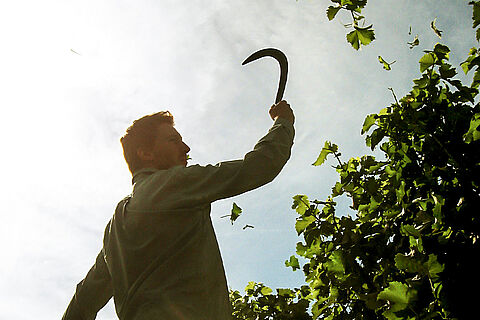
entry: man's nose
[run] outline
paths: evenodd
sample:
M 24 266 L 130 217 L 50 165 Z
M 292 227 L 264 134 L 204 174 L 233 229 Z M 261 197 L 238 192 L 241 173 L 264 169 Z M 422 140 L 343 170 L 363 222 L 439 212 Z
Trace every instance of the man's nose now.
M 190 150 L 190 148 L 187 144 L 183 143 L 185 151 L 185 153 L 188 153 Z

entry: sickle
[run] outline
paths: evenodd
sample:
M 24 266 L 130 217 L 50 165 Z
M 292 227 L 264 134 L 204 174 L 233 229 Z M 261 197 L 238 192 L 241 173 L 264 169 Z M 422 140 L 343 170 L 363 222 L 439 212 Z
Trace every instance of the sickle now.
M 277 49 L 273 48 L 267 48 L 258 51 L 249 56 L 242 64 L 243 65 L 256 60 L 263 57 L 268 56 L 275 58 L 279 62 L 280 66 L 280 77 L 278 89 L 275 101 L 275 103 L 281 102 L 284 93 L 287 79 L 288 69 L 288 62 L 286 57 L 284 53 Z

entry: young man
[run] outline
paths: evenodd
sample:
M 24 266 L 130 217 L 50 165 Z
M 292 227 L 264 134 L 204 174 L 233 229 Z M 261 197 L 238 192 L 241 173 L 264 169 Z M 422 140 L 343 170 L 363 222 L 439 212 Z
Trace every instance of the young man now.
M 105 229 L 103 245 L 95 263 L 86 276 L 77 286 L 76 291 L 62 319 L 67 320 L 94 320 L 98 311 L 113 297 L 117 314 L 120 320 L 142 320 L 159 319 L 218 320 L 231 319 L 231 309 L 223 264 L 210 216 L 211 203 L 217 200 L 234 196 L 256 188 L 273 180 L 289 158 L 294 136 L 294 115 L 289 105 L 284 100 L 270 108 L 269 113 L 275 123 L 269 131 L 242 160 L 222 162 L 214 166 L 187 166 L 187 154 L 190 150 L 174 127 L 173 118 L 169 112 L 161 112 L 136 120 L 121 140 L 126 161 L 133 176 L 133 192 L 119 203 L 112 218 Z

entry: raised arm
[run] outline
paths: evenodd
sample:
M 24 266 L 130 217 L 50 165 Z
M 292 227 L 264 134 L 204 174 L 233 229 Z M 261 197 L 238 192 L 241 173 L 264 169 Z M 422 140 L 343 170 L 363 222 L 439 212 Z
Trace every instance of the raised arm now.
M 261 186 L 271 181 L 278 175 L 290 156 L 294 135 L 294 114 L 287 102 L 283 101 L 270 108 L 269 113 L 275 122 L 266 135 L 258 141 L 253 150 L 247 153 L 243 159 L 223 162 L 213 165 L 202 166 L 198 165 L 186 167 L 175 167 L 169 170 L 160 170 L 153 174 L 136 185 L 134 189 L 134 194 L 129 209 L 134 210 L 161 210 L 178 209 L 207 204 L 217 200 L 237 195 Z

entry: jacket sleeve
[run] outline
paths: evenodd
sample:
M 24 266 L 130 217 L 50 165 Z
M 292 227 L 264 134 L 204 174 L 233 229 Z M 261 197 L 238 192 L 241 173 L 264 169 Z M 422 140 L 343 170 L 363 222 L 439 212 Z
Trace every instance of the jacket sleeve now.
M 112 296 L 113 292 L 110 275 L 105 262 L 103 251 L 103 248 L 98 255 L 94 264 L 85 277 L 76 287 L 76 291 L 65 312 L 61 320 L 91 320 L 95 319 L 98 311 L 105 306 Z
M 291 148 L 293 144 L 294 132 L 293 124 L 286 119 L 278 118 L 266 135 L 258 141 L 253 150 L 247 153 L 243 159 L 223 162 L 213 165 L 202 166 L 196 165 L 185 167 L 176 167 L 166 171 L 159 171 L 148 178 L 138 186 L 137 192 L 134 191 L 133 201 L 136 203 L 132 206 L 141 210 L 143 206 L 156 208 L 160 210 L 165 209 L 193 207 L 199 205 L 204 205 L 220 199 L 231 197 L 259 187 L 273 180 L 279 173 L 291 155 Z

